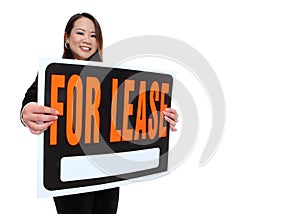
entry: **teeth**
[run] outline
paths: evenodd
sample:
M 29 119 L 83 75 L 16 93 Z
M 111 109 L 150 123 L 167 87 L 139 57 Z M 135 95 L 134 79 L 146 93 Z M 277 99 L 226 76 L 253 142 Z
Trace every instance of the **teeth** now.
M 90 48 L 86 47 L 80 47 L 84 50 L 90 50 Z

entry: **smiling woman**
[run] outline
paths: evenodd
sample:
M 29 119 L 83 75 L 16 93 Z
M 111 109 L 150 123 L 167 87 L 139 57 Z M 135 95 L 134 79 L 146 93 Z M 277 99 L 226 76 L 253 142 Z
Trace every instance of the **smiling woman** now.
M 86 13 L 81 14 L 76 14 L 71 18 L 67 24 L 65 29 L 64 42 L 64 49 L 63 58 L 71 59 L 86 60 L 90 60 L 94 54 L 96 59 L 93 58 L 93 60 L 98 61 L 103 61 L 102 57 L 103 41 L 101 29 L 99 24 L 97 20 L 91 15 Z
M 75 59 L 84 60 L 88 59 L 89 57 L 97 51 L 97 43 L 96 38 L 95 29 L 94 25 L 92 21 L 84 17 L 79 19 L 74 23 L 74 27 L 71 31 L 70 35 L 66 35 L 66 46 L 69 47 Z
M 97 20 L 91 15 L 87 13 L 74 14 L 69 20 L 66 26 L 64 34 L 64 50 L 62 58 L 91 61 L 103 61 L 102 58 L 103 40 L 100 26 Z M 58 214 L 91 214 L 96 213 L 115 214 L 117 211 L 119 196 L 119 187 L 116 188 L 73 195 L 62 196 L 54 198 L 55 203 Z M 21 118 L 24 125 L 26 125 L 33 134 L 41 134 L 50 127 L 50 129 L 54 127 L 59 116 L 63 114 L 63 110 L 59 109 L 51 108 L 47 106 L 42 106 L 37 104 L 37 91 L 38 77 L 27 91 L 22 103 Z M 170 124 L 170 128 L 172 131 L 176 131 L 175 125 L 176 126 L 178 115 L 175 109 L 167 108 L 163 112 L 165 120 Z

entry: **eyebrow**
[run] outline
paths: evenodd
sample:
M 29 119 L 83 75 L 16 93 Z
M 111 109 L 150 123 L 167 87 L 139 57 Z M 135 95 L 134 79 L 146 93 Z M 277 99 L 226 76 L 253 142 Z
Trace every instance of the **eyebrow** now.
M 75 30 L 79 30 L 86 31 L 85 29 L 78 27 L 79 28 L 75 28 Z M 95 31 L 91 31 L 91 33 L 97 33 Z

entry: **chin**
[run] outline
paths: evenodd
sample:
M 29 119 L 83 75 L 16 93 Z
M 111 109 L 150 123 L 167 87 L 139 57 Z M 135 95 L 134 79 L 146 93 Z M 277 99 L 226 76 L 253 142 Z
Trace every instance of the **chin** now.
M 93 55 L 88 55 L 90 56 L 80 56 L 76 59 L 81 60 L 87 60 Z

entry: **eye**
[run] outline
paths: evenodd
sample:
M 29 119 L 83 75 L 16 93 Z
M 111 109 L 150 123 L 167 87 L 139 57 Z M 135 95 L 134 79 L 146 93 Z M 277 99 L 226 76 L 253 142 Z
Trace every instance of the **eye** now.
M 76 34 L 80 35 L 84 35 L 84 33 L 80 31 L 77 31 Z
M 96 38 L 96 34 L 92 34 L 91 36 L 92 38 Z

